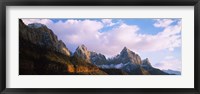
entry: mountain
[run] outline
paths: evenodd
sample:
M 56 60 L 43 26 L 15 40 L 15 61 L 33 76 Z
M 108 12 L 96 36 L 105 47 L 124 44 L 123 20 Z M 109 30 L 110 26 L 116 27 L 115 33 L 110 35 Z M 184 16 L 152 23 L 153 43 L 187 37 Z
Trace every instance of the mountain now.
M 182 72 L 173 70 L 167 69 L 169 70 L 161 70 L 169 74 L 180 75 L 182 74 L 180 73 Z
M 130 63 L 131 64 L 138 65 L 142 63 L 141 59 L 139 55 L 133 52 L 126 47 L 124 47 L 120 53 L 119 55 L 118 53 L 118 55 L 114 57 L 109 59 L 109 63 L 112 64 L 126 64 Z
M 107 64 L 108 62 L 106 58 L 103 54 L 94 52 L 90 52 L 90 62 L 91 60 L 92 64 L 99 65 Z
M 22 75 L 73 75 L 77 75 L 75 74 L 84 75 L 92 75 L 90 74 L 97 75 L 106 75 L 107 73 L 102 71 L 96 66 L 87 62 L 88 57 L 86 52 L 86 56 L 80 54 L 86 50 L 83 46 L 78 48 L 76 51 L 81 53 L 75 53 L 78 55 L 77 56 L 73 56 L 69 53 L 71 53 L 66 46 L 62 41 L 63 40 L 58 40 L 57 36 L 49 29 L 44 25 L 43 24 L 35 23 L 27 25 L 26 26 L 20 18 L 19 23 L 19 74 Z M 84 57 L 79 58 L 78 56 L 82 56 Z
M 49 29 L 44 25 L 40 25 L 40 27 L 38 23 L 36 27 L 34 24 L 30 24 L 29 26 L 25 25 L 21 19 L 19 21 L 19 74 L 22 75 L 32 75 L 51 74 L 73 74 L 75 70 L 74 67 L 75 66 L 71 63 L 70 62 L 69 55 L 70 57 L 69 51 L 66 47 L 63 42 L 58 40 L 56 35 Z
M 80 47 L 79 45 L 74 53 L 74 57 L 75 56 L 79 58 L 84 59 L 86 62 L 91 63 L 90 60 L 90 53 L 87 49 L 85 45 L 81 45 Z
M 141 67 L 142 61 L 139 55 L 133 52 L 129 49 L 126 47 L 124 47 L 122 51 L 121 50 L 120 54 L 118 58 L 118 61 L 123 63 L 124 65 L 122 68 L 122 70 L 128 73 L 129 74 L 140 75 L 144 75 L 142 74 L 148 75 L 149 73 L 149 72 L 145 70 Z
M 36 23 L 25 25 L 21 19 L 19 21 L 19 74 L 22 75 L 167 75 L 172 73 L 175 74 L 175 71 L 163 71 L 152 66 L 148 58 L 141 60 L 141 57 L 137 54 L 126 47 L 123 48 L 119 54 L 112 58 L 107 59 L 103 54 L 95 52 L 89 51 L 85 45 L 81 45 L 77 47 L 74 53 L 70 52 L 62 40 L 58 40 L 57 36 L 46 26 L 42 24 L 38 23 Z
M 96 65 L 92 64 L 90 56 L 91 56 L 91 52 L 86 49 L 88 48 L 84 45 L 81 45 L 77 47 L 76 50 L 71 58 L 71 61 L 75 66 L 77 74 L 100 74 L 104 75 L 102 74 L 106 75 L 107 73 L 103 71 L 98 67 Z
M 141 67 L 149 71 L 152 69 L 153 69 L 153 68 L 148 58 L 147 58 L 143 60 L 142 61 Z
M 125 63 L 130 62 L 132 64 L 141 64 L 142 63 L 141 59 L 139 55 L 133 52 L 126 47 L 124 47 L 122 51 L 120 53 L 119 58 L 118 56 L 119 60 L 118 62 Z
M 99 54 L 95 52 L 92 52 L 86 49 L 88 48 L 86 46 L 82 44 L 83 45 L 81 45 L 77 47 L 75 53 L 74 51 L 74 56 L 75 56 L 84 60 L 88 63 L 91 63 L 96 65 L 107 64 L 107 61 L 105 56 L 99 53 Z
M 103 69 L 113 69 L 111 70 L 115 69 L 119 69 L 124 72 L 130 75 L 166 75 L 169 73 L 166 73 L 160 70 L 153 67 L 152 66 L 148 58 L 147 58 L 143 60 L 141 60 L 140 56 L 132 51 L 126 47 L 124 47 L 120 53 L 116 57 L 108 59 L 108 63 L 104 64 L 95 64 L 99 67 Z
M 143 60 L 142 59 L 142 63 L 141 66 L 146 67 L 152 67 L 152 66 L 148 58 L 147 58 Z
M 129 49 L 126 47 L 124 47 L 120 53 L 120 55 L 119 53 L 116 57 L 109 59 L 108 60 L 108 64 L 100 65 L 99 67 L 103 68 L 104 69 L 121 69 L 122 71 L 127 73 L 128 74 L 135 75 L 150 74 L 140 66 L 142 63 L 141 59 L 139 55 L 133 52 Z
M 19 28 L 20 28 L 19 32 L 20 38 L 24 38 L 22 39 L 27 40 L 32 43 L 41 47 L 45 47 L 45 48 L 54 50 L 55 51 L 63 54 L 67 56 L 70 56 L 70 52 L 66 47 L 66 46 L 63 42 L 62 40 L 58 40 L 57 36 L 51 31 L 53 30 L 48 29 L 45 25 L 37 23 L 30 24 L 27 26 L 21 21 L 23 20 L 19 20 Z
M 88 51 L 86 46 L 84 45 L 79 45 L 74 53 L 74 57 L 81 59 L 82 60 L 76 63 L 87 64 L 85 63 L 93 64 L 100 68 L 100 69 L 108 74 L 112 75 L 117 74 L 135 74 L 140 75 L 145 74 L 149 74 L 148 71 L 147 71 L 140 66 L 142 63 L 141 59 L 139 55 L 133 52 L 127 48 L 125 46 L 124 49 L 120 52 L 121 53 L 114 58 L 109 60 L 107 60 L 105 56 L 99 53 L 99 54 L 95 52 Z
M 150 62 L 148 58 L 147 58 L 143 60 L 142 61 L 141 67 L 146 70 L 152 75 L 167 75 L 169 74 L 159 69 L 153 67 Z

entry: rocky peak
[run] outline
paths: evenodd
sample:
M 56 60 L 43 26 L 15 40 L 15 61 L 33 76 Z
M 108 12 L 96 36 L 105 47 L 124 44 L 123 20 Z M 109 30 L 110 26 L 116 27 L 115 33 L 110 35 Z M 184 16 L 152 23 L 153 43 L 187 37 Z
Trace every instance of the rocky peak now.
M 106 64 L 107 62 L 106 58 L 103 54 L 99 53 L 93 52 L 88 51 L 86 46 L 82 44 L 83 45 L 78 46 L 75 52 L 74 51 L 74 56 L 78 57 L 86 61 L 87 62 L 97 65 Z
M 20 38 L 21 38 L 34 44 L 40 46 L 38 47 L 46 48 L 56 51 L 63 54 L 67 56 L 70 56 L 70 51 L 68 50 L 63 42 L 58 40 L 57 36 L 53 33 L 54 32 L 45 26 L 45 25 L 38 23 L 29 24 L 28 26 L 24 24 L 22 20 L 20 18 L 19 23 L 20 32 L 19 30 L 20 35 L 19 33 Z
M 124 47 L 120 53 L 121 54 L 128 53 L 132 52 L 126 47 Z
M 147 66 L 152 67 L 150 62 L 148 58 L 147 58 L 143 60 L 142 61 L 142 66 Z
M 127 63 L 128 62 L 135 64 L 141 64 L 141 60 L 140 56 L 132 51 L 126 47 L 125 46 L 121 52 L 120 51 L 119 59 L 121 59 L 121 62 Z
M 74 57 L 75 56 L 87 61 L 88 62 L 90 62 L 90 51 L 88 51 L 85 45 L 80 45 L 80 47 L 79 45 L 74 53 Z
M 37 28 L 46 27 L 46 25 L 39 23 L 32 23 L 27 25 L 29 26 L 27 27 L 32 28 Z
M 120 51 L 120 56 L 123 57 L 127 57 L 128 56 L 129 57 L 137 55 L 132 51 L 126 47 L 125 46 L 121 52 Z
M 90 52 L 90 59 L 93 64 L 98 65 L 107 64 L 107 62 L 106 58 L 103 54 L 99 53 L 99 54 L 95 52 Z
M 120 54 L 115 57 L 111 59 L 109 59 L 109 62 L 112 63 L 118 64 L 122 63 L 125 64 L 129 64 L 140 65 L 142 62 L 140 56 L 132 51 L 126 47 L 124 47 L 120 53 Z
M 125 50 L 129 50 L 126 46 L 122 49 Z
M 83 45 L 77 46 L 79 47 L 75 50 L 81 50 L 82 52 L 87 51 L 87 47 L 86 46 L 82 44 Z

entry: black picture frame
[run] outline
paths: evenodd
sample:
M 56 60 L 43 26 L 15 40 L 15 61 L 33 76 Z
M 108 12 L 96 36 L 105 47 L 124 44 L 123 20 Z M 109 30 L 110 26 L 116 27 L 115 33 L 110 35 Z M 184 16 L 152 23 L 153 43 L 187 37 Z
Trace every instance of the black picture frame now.
M 200 14 L 200 1 L 198 0 L 1 0 L 0 3 L 0 35 L 0 86 L 0 90 L 1 94 L 103 94 L 135 94 L 200 94 L 200 60 L 199 56 L 200 52 L 199 50 L 200 46 Z M 194 88 L 138 88 L 140 89 L 132 88 L 134 89 L 128 88 L 76 88 L 70 88 L 66 89 L 56 88 L 42 88 L 44 89 L 38 88 L 6 88 L 6 6 L 194 6 L 194 15 L 195 43 L 195 53 L 194 58 L 195 62 L 195 67 L 194 71 L 195 75 L 194 80 L 195 85 Z

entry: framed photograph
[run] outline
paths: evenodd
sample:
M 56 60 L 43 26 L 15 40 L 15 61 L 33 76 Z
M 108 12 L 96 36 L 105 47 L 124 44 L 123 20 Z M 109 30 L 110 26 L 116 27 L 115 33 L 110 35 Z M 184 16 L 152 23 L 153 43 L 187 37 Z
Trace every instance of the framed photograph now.
M 77 94 L 85 93 L 98 94 L 103 93 L 108 94 L 112 93 L 123 94 L 121 93 L 150 94 L 160 93 L 169 94 L 200 94 L 200 79 L 199 48 L 199 23 L 200 21 L 199 16 L 200 4 L 199 0 L 166 0 L 162 1 L 156 0 L 109 0 L 105 1 L 89 0 L 31 0 L 27 1 L 23 0 L 6 0 L 0 2 L 0 18 L 1 22 L 0 26 L 1 30 L 0 37 L 0 67 L 1 71 L 0 78 L 1 79 L 0 88 L 2 94 L 17 94 L 38 93 L 36 94 L 51 93 L 55 94 L 62 93 Z

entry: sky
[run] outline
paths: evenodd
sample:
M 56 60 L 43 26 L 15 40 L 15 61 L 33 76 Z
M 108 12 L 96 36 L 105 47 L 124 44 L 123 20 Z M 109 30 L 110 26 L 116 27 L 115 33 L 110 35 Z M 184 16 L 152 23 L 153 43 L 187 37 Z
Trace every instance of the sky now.
M 181 27 L 182 29 L 181 19 L 177 18 L 141 18 L 113 19 L 108 18 L 108 19 L 97 18 L 77 19 L 69 19 L 22 19 L 26 25 L 33 23 L 40 23 L 45 25 L 53 31 L 57 35 L 59 40 L 62 40 L 70 51 L 74 52 L 76 48 L 80 45 L 84 44 L 88 49 L 88 50 L 103 54 L 108 58 L 113 57 L 120 53 L 120 52 L 124 47 L 128 48 L 139 55 L 143 59 L 148 58 L 153 66 L 160 69 L 165 69 L 165 70 L 169 69 L 181 71 Z

